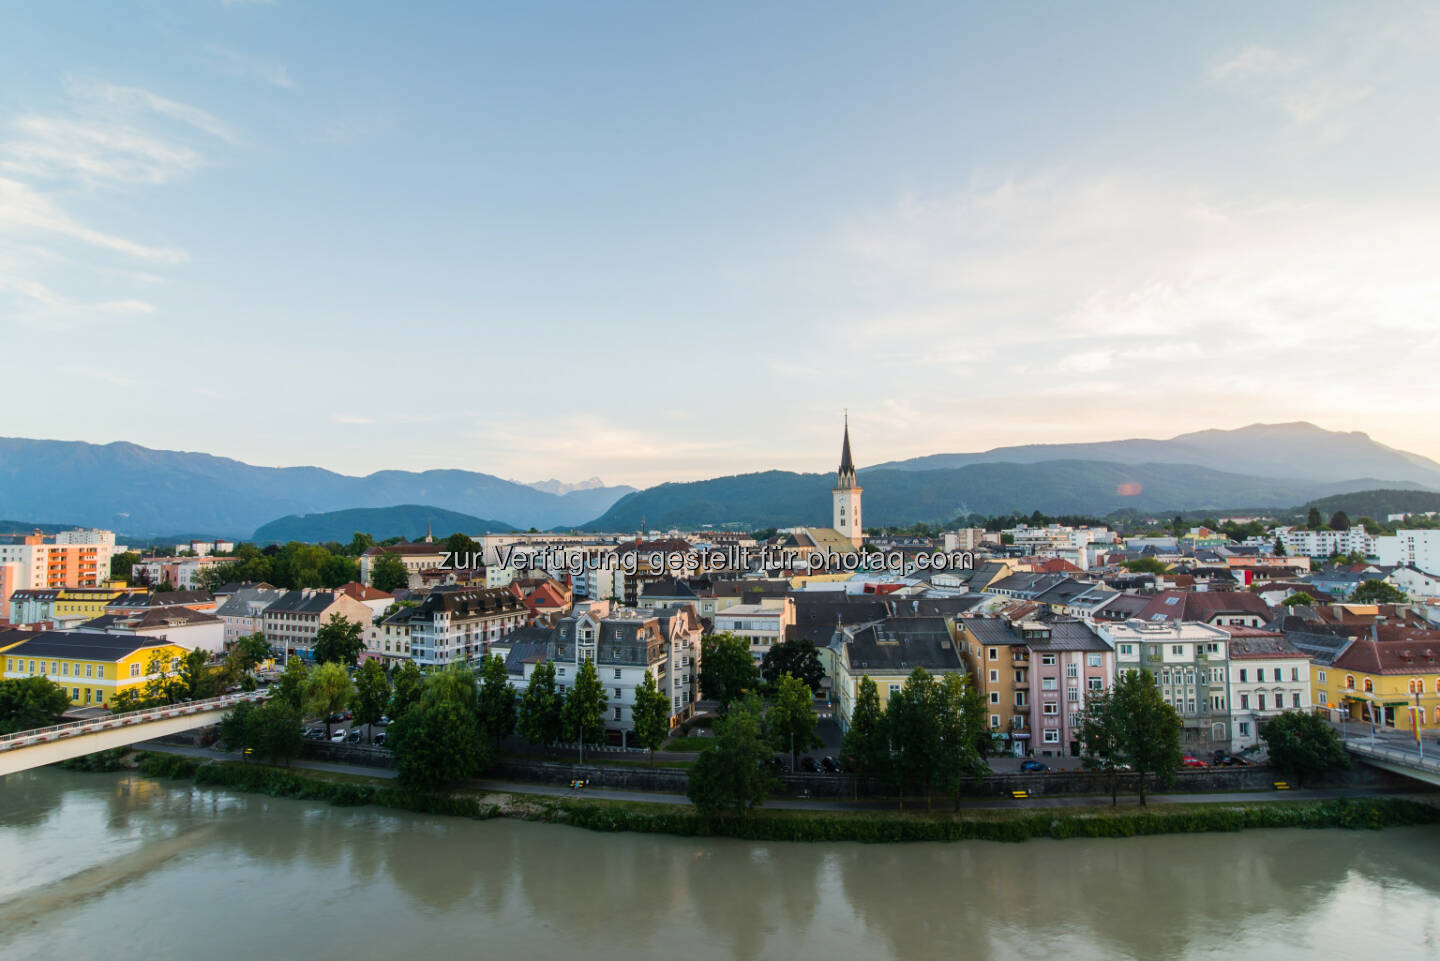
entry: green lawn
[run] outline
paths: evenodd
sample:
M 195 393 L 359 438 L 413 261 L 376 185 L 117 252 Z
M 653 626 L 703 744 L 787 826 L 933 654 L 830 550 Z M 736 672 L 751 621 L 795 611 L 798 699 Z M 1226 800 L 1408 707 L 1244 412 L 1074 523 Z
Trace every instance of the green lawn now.
M 711 736 L 688 736 L 674 738 L 662 746 L 661 750 L 679 752 L 697 752 L 706 749 L 715 742 L 715 738 Z

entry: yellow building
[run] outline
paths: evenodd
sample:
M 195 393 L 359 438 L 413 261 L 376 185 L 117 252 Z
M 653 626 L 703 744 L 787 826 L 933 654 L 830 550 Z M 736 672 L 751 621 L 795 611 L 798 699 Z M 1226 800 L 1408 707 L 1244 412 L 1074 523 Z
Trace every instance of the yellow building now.
M 1440 631 L 1380 628 L 1379 639 L 1366 637 L 1353 640 L 1328 663 L 1312 661 L 1311 669 L 1315 704 L 1349 719 L 1412 732 L 1418 719 L 1421 733 L 1440 729 Z
M 4 679 L 44 676 L 64 688 L 73 706 L 108 706 L 119 692 L 145 684 L 155 676 L 146 672 L 156 657 L 168 660 L 166 671 L 177 670 L 186 650 L 162 639 L 140 636 L 55 631 L 39 633 L 5 648 L 0 654 L 4 661 Z
M 975 676 L 977 685 L 985 700 L 987 723 L 994 737 L 1005 751 L 1010 752 L 1017 746 L 1022 750 L 1029 750 L 1030 680 L 1030 659 L 1024 630 L 1013 629 L 1009 621 L 1002 617 L 963 617 L 956 620 L 958 640 L 965 662 Z
M 60 622 L 81 622 L 100 617 L 106 613 L 106 604 L 129 591 L 123 584 L 118 587 L 73 588 L 63 588 L 53 604 L 53 620 Z
M 881 710 L 885 709 L 892 694 L 899 692 L 917 666 L 936 676 L 968 673 L 942 617 L 892 617 L 878 623 L 841 628 L 831 646 L 833 657 L 838 715 L 843 729 L 848 729 L 861 677 L 868 677 L 876 684 Z

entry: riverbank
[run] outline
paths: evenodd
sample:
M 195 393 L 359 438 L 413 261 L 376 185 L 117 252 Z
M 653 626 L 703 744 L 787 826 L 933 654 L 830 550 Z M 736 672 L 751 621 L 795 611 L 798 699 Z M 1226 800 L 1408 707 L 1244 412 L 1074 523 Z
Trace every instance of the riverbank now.
M 327 803 L 343 807 L 370 805 L 414 812 L 480 819 L 507 817 L 608 832 L 627 831 L 695 837 L 723 837 L 762 841 L 848 841 L 878 843 L 922 841 L 988 840 L 1017 842 L 1035 838 L 1105 838 L 1287 827 L 1365 829 L 1440 824 L 1440 805 L 1404 797 L 1380 797 L 1175 804 L 1159 809 L 1101 806 L 1049 810 L 1015 809 L 891 812 L 760 810 L 743 817 L 720 819 L 701 817 L 688 805 L 563 798 L 478 791 L 425 793 L 408 790 L 382 779 L 146 752 L 134 757 L 138 772 L 149 777 L 192 781 L 195 785 Z

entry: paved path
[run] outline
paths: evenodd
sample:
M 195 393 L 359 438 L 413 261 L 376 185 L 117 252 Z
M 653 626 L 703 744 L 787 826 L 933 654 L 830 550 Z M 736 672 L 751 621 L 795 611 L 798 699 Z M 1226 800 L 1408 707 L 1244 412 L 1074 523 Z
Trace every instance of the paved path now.
M 1322 789 L 1285 791 L 1225 792 L 1147 795 L 1147 802 L 1157 806 L 1194 803 L 1228 803 L 1327 799 L 1343 797 L 1412 796 L 1435 799 L 1436 795 L 1404 787 L 1396 788 Z M 543 784 L 482 779 L 468 782 L 467 786 L 493 792 L 661 804 L 689 804 L 683 795 L 658 792 L 627 791 L 604 788 L 586 788 L 575 792 L 564 785 Z M 1052 796 L 1020 800 L 1000 798 L 965 798 L 960 804 L 962 810 L 1025 808 L 1047 809 L 1105 806 L 1109 796 Z M 779 798 L 766 801 L 766 809 L 792 810 L 897 810 L 894 799 L 843 800 L 819 798 Z M 295 759 L 291 767 L 385 779 L 396 777 L 394 769 Z M 149 742 L 136 746 L 147 750 L 213 759 L 240 760 L 240 755 L 180 745 Z M 953 801 L 936 796 L 932 810 L 943 812 L 953 809 Z M 1122 794 L 1119 800 L 1122 806 L 1138 805 L 1138 796 Z M 907 802 L 906 810 L 922 810 L 923 804 Z

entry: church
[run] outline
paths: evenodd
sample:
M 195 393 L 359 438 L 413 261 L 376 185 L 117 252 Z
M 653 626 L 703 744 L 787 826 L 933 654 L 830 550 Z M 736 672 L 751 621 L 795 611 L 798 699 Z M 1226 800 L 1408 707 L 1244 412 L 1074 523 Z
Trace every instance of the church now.
M 862 501 L 863 488 L 858 483 L 852 455 L 847 416 L 844 428 L 841 457 L 832 494 L 832 528 L 801 527 L 786 530 L 780 544 L 782 548 L 843 553 L 858 551 L 863 542 Z

